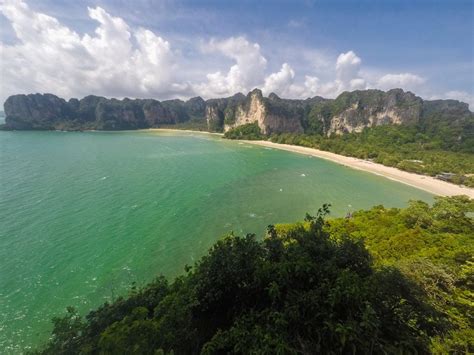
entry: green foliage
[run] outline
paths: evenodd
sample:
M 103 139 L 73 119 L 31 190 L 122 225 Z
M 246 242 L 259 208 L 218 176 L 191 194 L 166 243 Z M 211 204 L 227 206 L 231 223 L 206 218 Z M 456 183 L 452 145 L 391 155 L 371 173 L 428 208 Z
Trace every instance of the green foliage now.
M 224 122 L 226 125 L 230 125 L 234 124 L 236 119 L 235 114 L 236 106 L 230 105 L 226 107 L 224 111 Z
M 406 277 L 418 286 L 429 304 L 439 312 L 443 313 L 451 328 L 447 334 L 439 335 L 432 339 L 432 352 L 437 353 L 472 353 L 474 349 L 473 337 L 474 315 L 474 223 L 472 216 L 474 209 L 474 201 L 464 196 L 447 198 L 437 198 L 432 207 L 422 201 L 412 201 L 407 209 L 388 209 L 378 206 L 366 211 L 358 211 L 349 219 L 336 219 L 329 222 L 328 231 L 333 238 L 349 237 L 363 240 L 369 251 L 374 256 L 376 265 L 395 267 Z
M 211 132 L 223 132 L 224 118 L 222 113 L 220 112 L 213 118 L 208 120 L 208 130 Z
M 51 339 L 42 353 L 50 354 L 63 353 L 63 354 L 72 353 L 77 349 L 82 346 L 82 339 L 81 337 L 82 333 L 85 329 L 86 325 L 78 314 L 75 308 L 71 307 L 67 307 L 67 313 L 63 318 L 57 317 L 53 318 L 53 329 Z
M 157 125 L 157 128 L 172 129 L 188 130 L 199 131 L 207 132 L 208 130 L 208 126 L 206 120 L 200 119 L 191 119 L 191 120 L 174 124 L 163 124 Z
M 101 334 L 99 342 L 99 348 L 105 353 L 113 354 L 115 353 L 142 354 L 153 353 L 159 346 L 156 335 L 159 331 L 158 324 L 147 317 L 148 313 L 148 309 L 144 307 L 138 307 L 133 309 L 130 315 L 126 316 L 121 320 L 112 324 Z
M 143 111 L 140 103 L 135 100 L 126 99 L 122 100 L 111 99 L 109 100 L 103 100 L 98 103 L 95 111 L 97 128 L 108 130 L 137 129 L 144 128 L 147 128 Z
M 224 134 L 224 138 L 233 139 L 259 140 L 264 138 L 259 127 L 257 123 L 255 122 L 236 127 L 228 131 Z
M 55 318 L 52 339 L 40 353 L 47 354 L 111 354 L 115 353 L 150 354 L 275 353 L 279 354 L 306 353 L 472 353 L 474 249 L 474 224 L 471 217 L 474 202 L 465 197 L 438 198 L 433 207 L 418 200 L 405 209 L 386 209 L 381 206 L 354 213 L 353 217 L 325 220 L 330 205 L 324 205 L 315 216 L 307 214 L 305 222 L 288 225 L 269 226 L 265 238 L 259 241 L 253 233 L 243 237 L 229 235 L 220 240 L 191 268 L 186 268 L 186 274 L 169 283 L 162 277 L 141 289 L 133 289 L 127 298 L 121 298 L 92 312 L 83 321 L 72 308 L 64 318 Z
M 328 102 L 323 102 L 318 105 L 313 106 L 308 115 L 307 122 L 304 124 L 305 128 L 305 133 L 313 135 L 323 135 L 326 129 L 330 124 L 331 119 L 332 115 L 332 111 L 331 102 L 327 101 Z

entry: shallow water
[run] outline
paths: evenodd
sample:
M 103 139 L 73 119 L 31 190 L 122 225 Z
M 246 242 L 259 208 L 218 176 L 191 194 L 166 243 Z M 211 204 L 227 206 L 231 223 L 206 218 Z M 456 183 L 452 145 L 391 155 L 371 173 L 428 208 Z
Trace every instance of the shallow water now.
M 185 264 L 192 264 L 223 234 L 232 230 L 238 234 L 253 232 L 261 235 L 268 224 L 301 220 L 307 212 L 313 213 L 324 203 L 331 203 L 333 216 L 342 216 L 351 211 L 379 204 L 404 207 L 409 199 L 432 201 L 432 195 L 387 179 L 341 166 L 321 159 L 226 140 L 206 134 L 138 132 L 0 132 L 0 348 L 12 353 L 45 341 L 49 335 L 51 317 L 62 314 L 68 305 L 75 305 L 83 313 L 120 294 L 124 294 L 132 282 L 145 283 L 160 273 L 172 277 L 182 272 Z

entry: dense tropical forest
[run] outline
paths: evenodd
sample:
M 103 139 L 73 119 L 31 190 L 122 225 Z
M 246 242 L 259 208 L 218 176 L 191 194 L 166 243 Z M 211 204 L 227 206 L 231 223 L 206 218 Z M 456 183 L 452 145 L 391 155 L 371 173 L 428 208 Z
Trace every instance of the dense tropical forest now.
M 303 223 L 269 226 L 263 239 L 251 233 L 243 237 L 230 234 L 221 239 L 193 266 L 186 266 L 184 274 L 172 281 L 160 276 L 143 288 L 132 288 L 128 296 L 103 305 L 83 318 L 71 307 L 63 318 L 55 318 L 51 339 L 38 354 L 126 354 L 265 353 L 269 354 L 352 353 L 474 353 L 474 201 L 466 197 L 459 197 L 437 198 L 432 206 L 420 201 L 413 201 L 405 209 L 376 207 L 366 211 L 358 211 L 344 218 L 328 219 L 330 206 L 324 205 L 314 216 L 307 214 Z

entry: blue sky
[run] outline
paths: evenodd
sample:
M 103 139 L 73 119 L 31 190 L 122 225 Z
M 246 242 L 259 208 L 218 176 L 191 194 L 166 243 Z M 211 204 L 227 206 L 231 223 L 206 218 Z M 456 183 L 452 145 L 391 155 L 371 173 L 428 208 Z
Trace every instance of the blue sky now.
M 427 98 L 457 98 L 474 104 L 474 2 L 457 0 L 367 1 L 164 1 L 88 1 L 17 1 L 5 0 L 0 17 L 2 52 L 2 76 L 6 79 L 2 85 L 0 99 L 17 92 L 51 92 L 68 97 L 92 93 L 107 96 L 156 97 L 223 96 L 257 87 L 289 97 L 323 96 L 334 97 L 344 90 L 401 87 Z M 23 65 L 30 65 L 30 69 L 20 73 Z

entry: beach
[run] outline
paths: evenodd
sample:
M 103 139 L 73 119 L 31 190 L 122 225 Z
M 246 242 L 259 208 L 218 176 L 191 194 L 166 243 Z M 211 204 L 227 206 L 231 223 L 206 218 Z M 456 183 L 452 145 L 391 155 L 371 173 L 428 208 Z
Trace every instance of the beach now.
M 187 129 L 182 129 L 164 128 L 149 128 L 145 129 L 141 129 L 137 131 L 154 132 L 173 132 L 177 133 L 181 132 L 194 133 L 199 133 L 218 136 L 222 136 L 225 134 L 221 133 L 204 131 L 191 130 Z
M 466 195 L 471 198 L 474 198 L 474 189 L 454 184 L 434 178 L 430 176 L 413 173 L 358 158 L 345 156 L 326 151 L 318 150 L 318 149 L 292 145 L 276 143 L 269 141 L 263 141 L 243 140 L 240 142 L 271 148 L 278 149 L 325 159 L 342 165 L 351 168 L 367 172 L 393 180 L 431 193 L 440 196 L 445 196 Z M 153 128 L 145 131 L 170 132 L 180 132 L 201 133 L 219 136 L 223 136 L 223 133 L 216 133 L 201 131 Z
M 407 172 L 396 168 L 387 166 L 358 158 L 344 156 L 333 153 L 312 148 L 283 144 L 274 143 L 269 141 L 253 141 L 245 140 L 244 142 L 250 144 L 277 149 L 303 154 L 328 160 L 355 169 L 375 174 L 426 191 L 435 195 L 443 196 L 466 195 L 474 199 L 474 189 L 457 185 L 434 178 L 434 177 Z

